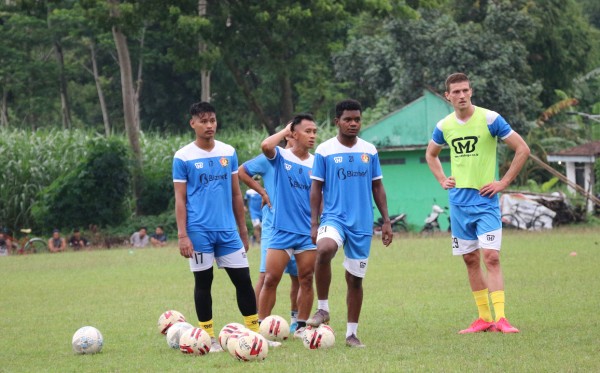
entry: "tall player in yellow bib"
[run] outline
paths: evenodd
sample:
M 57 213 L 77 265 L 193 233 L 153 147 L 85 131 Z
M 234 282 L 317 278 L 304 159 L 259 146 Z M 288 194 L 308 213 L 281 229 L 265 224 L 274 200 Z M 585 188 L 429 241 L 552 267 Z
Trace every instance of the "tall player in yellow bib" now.
M 455 111 L 437 123 L 426 152 L 426 159 L 433 174 L 442 187 L 449 190 L 450 214 L 451 218 L 453 255 L 461 255 L 466 265 L 471 288 L 480 316 L 466 329 L 459 331 L 463 334 L 490 331 L 497 331 L 505 333 L 516 333 L 520 331 L 509 323 L 504 312 L 505 299 L 503 278 L 499 255 L 502 237 L 499 202 L 497 194 L 507 188 L 516 177 L 526 161 L 531 151 L 520 135 L 511 129 L 510 125 L 496 112 L 475 106 L 470 102 L 473 92 L 468 77 L 462 73 L 456 73 L 447 77 L 445 97 L 453 106 Z M 515 154 L 509 169 L 500 180 L 495 180 L 497 138 L 502 139 Z M 442 146 L 448 144 L 450 149 L 451 176 L 446 176 L 440 163 L 439 156 Z M 485 276 L 481 264 L 481 256 L 488 272 Z M 492 317 L 491 299 L 495 318 Z

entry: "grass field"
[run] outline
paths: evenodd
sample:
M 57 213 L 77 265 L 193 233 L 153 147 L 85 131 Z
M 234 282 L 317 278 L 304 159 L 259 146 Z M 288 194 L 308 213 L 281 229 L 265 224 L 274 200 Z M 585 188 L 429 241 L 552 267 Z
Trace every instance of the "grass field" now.
M 330 350 L 308 351 L 296 340 L 285 341 L 281 348 L 270 350 L 266 360 L 259 363 L 238 363 L 226 353 L 197 357 L 187 356 L 169 348 L 156 326 L 159 315 L 167 309 L 179 309 L 194 325 L 197 321 L 192 300 L 193 280 L 186 260 L 180 257 L 176 248 L 120 249 L 8 257 L 0 257 L 0 272 L 4 279 L 0 289 L 0 372 L 166 372 L 207 371 L 223 370 L 230 372 L 438 372 L 596 372 L 600 371 L 600 324 L 598 314 L 600 303 L 600 232 L 596 229 L 562 229 L 546 233 L 505 232 L 502 260 L 506 283 L 507 315 L 513 324 L 521 329 L 520 335 L 485 333 L 458 336 L 457 331 L 477 318 L 462 259 L 452 257 L 448 236 L 428 238 L 398 237 L 388 249 L 374 243 L 365 285 L 365 299 L 358 333 L 367 349 L 351 350 L 344 346 L 345 322 L 345 286 L 340 254 L 335 259 L 330 305 L 333 319 L 331 325 L 337 333 L 336 346 Z M 213 297 L 216 332 L 227 322 L 242 322 L 235 300 L 233 287 L 223 271 L 215 271 Z M 104 334 L 104 350 L 98 355 L 75 355 L 70 347 L 73 332 L 83 325 L 94 325 Z M 289 319 L 288 279 L 280 285 L 275 312 Z M 253 280 L 257 277 L 258 249 L 250 250 Z

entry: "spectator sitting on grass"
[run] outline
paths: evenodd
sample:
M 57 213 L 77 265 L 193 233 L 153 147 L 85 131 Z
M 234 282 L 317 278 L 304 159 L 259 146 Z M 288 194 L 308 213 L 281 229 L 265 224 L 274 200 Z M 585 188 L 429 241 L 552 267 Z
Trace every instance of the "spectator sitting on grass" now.
M 130 242 L 131 246 L 136 247 L 145 247 L 148 245 L 149 241 L 149 237 L 147 234 L 147 228 L 145 227 L 141 227 L 137 232 L 133 233 L 131 237 L 130 238 Z
M 11 241 L 4 232 L 0 232 L 0 256 L 7 256 L 10 254 L 10 250 L 12 246 L 12 242 Z
M 60 236 L 60 231 L 56 227 L 53 231 L 52 237 L 48 240 L 48 247 L 51 253 L 63 252 L 66 248 L 66 242 L 64 238 Z
M 76 229 L 73 230 L 73 235 L 70 237 L 69 242 L 69 246 L 73 247 L 74 250 L 77 251 L 84 247 L 88 245 L 88 240 L 80 235 L 80 230 L 76 228 Z
M 155 233 L 151 236 L 150 241 L 153 246 L 157 247 L 161 247 L 166 245 L 167 237 L 162 226 L 157 226 L 155 230 Z

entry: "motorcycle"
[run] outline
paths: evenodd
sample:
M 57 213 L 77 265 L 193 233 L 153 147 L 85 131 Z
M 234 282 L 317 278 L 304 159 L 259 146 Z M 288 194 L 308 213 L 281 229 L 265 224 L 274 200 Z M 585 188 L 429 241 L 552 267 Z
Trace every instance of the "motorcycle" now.
M 407 215 L 404 213 L 396 215 L 390 216 L 390 221 L 393 232 L 408 232 L 408 223 L 406 219 Z M 382 233 L 383 218 L 379 217 L 373 224 L 373 233 L 376 235 L 381 235 Z
M 429 214 L 424 221 L 424 225 L 421 231 L 423 233 L 431 233 L 440 231 L 440 226 L 438 220 L 439 216 L 446 213 L 447 207 L 442 208 L 442 207 L 434 203 L 432 210 Z

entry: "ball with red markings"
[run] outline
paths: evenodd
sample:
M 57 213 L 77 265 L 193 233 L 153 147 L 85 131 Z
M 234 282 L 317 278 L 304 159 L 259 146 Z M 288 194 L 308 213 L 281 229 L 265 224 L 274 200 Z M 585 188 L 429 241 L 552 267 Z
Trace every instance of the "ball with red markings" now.
M 274 341 L 281 341 L 286 340 L 289 336 L 290 332 L 290 328 L 288 323 L 283 317 L 276 315 L 270 315 L 263 320 L 260 325 L 259 331 L 262 336 L 269 340 Z
M 190 329 L 186 329 L 181 335 L 179 342 L 179 348 L 182 353 L 186 354 L 201 355 L 205 355 L 209 353 L 211 346 L 211 339 L 209 334 L 204 330 L 200 328 L 192 328 Z
M 160 315 L 158 322 L 158 329 L 161 334 L 166 334 L 169 328 L 174 324 L 178 322 L 186 322 L 185 316 L 179 312 L 175 310 L 168 310 Z
M 308 349 L 324 349 L 329 348 L 334 346 L 335 340 L 335 335 L 333 330 L 329 325 L 322 324 L 317 328 L 307 327 L 304 333 L 302 338 L 304 346 Z
M 237 345 L 235 349 L 235 358 L 241 361 L 260 361 L 265 359 L 268 354 L 268 342 L 265 337 L 264 337 L 258 333 L 250 332 L 237 338 Z

